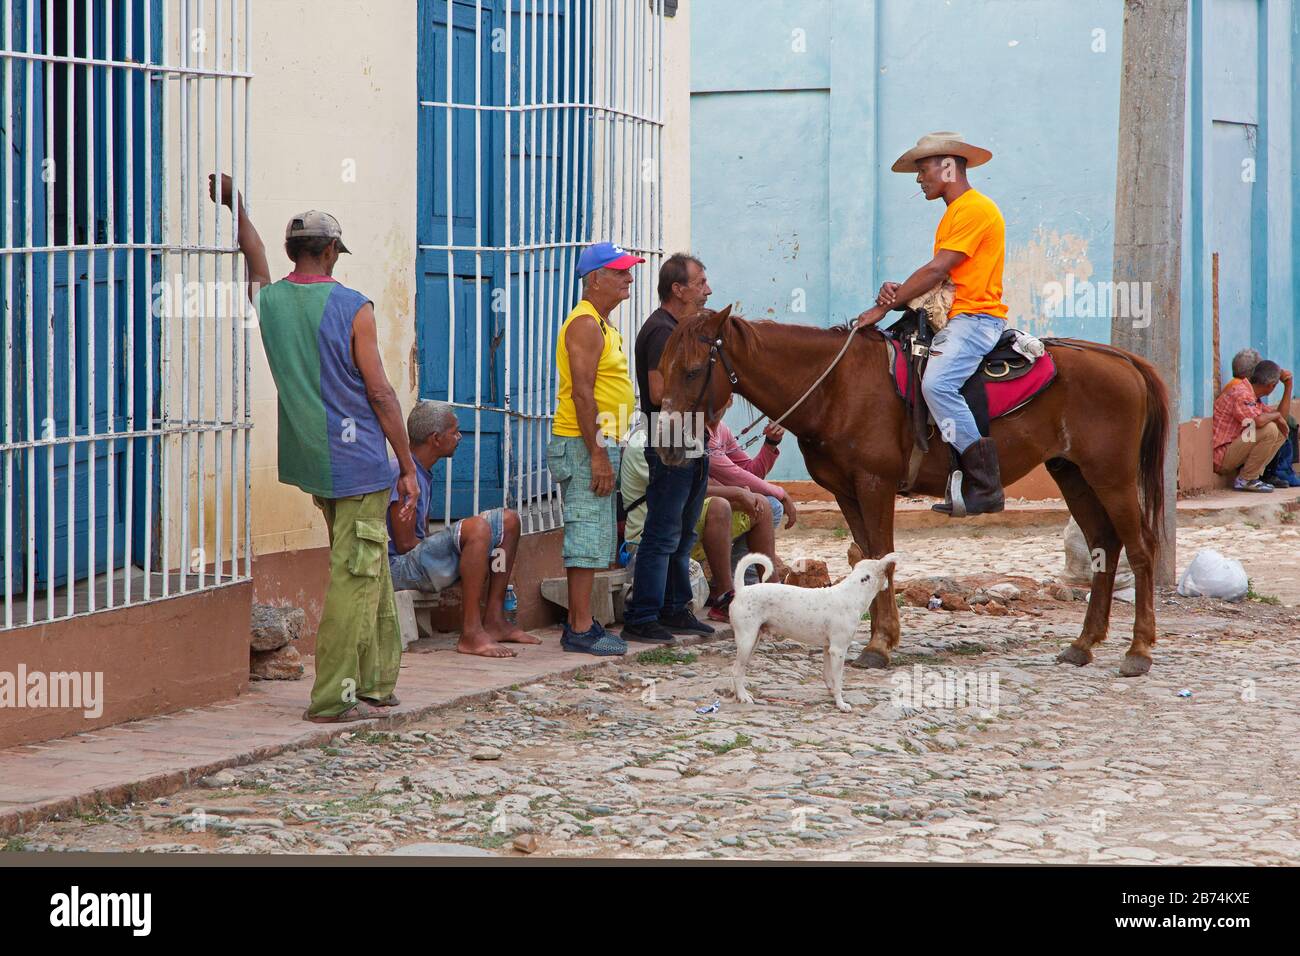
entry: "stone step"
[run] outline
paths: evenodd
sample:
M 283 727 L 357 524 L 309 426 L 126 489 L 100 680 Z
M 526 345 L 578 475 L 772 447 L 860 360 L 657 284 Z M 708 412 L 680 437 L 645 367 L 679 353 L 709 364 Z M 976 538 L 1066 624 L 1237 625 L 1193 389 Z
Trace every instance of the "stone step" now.
M 627 569 L 620 568 L 596 572 L 593 588 L 591 611 L 593 617 L 603 625 L 611 624 L 622 620 L 625 589 L 631 578 Z M 541 594 L 545 599 L 566 609 L 569 605 L 567 577 L 562 577 L 545 578 L 541 583 Z

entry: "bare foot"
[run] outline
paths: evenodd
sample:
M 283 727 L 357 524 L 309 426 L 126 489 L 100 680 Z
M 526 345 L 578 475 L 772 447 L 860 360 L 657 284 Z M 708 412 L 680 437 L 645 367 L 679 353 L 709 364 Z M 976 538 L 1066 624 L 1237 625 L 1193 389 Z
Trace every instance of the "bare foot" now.
M 541 639 L 507 622 L 488 623 L 485 628 L 497 641 L 504 643 L 512 643 L 538 645 L 542 643 Z
M 505 658 L 517 656 L 515 652 L 501 645 L 495 637 L 486 630 L 479 629 L 472 631 L 463 631 L 455 649 L 460 653 L 495 658 Z

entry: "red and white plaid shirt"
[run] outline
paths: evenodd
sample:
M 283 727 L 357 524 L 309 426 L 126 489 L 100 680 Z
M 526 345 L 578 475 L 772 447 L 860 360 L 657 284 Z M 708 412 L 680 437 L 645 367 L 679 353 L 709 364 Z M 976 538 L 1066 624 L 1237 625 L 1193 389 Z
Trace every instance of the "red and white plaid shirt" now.
M 1244 424 L 1248 419 L 1252 421 L 1273 408 L 1259 401 L 1250 383 L 1243 379 L 1230 386 L 1215 400 L 1213 420 L 1214 467 L 1221 467 L 1226 450 L 1231 443 L 1242 436 Z

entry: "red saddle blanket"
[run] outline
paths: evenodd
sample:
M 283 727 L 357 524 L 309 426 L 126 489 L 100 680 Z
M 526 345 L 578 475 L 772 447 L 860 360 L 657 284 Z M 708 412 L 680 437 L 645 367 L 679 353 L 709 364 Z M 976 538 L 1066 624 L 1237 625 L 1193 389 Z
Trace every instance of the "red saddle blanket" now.
M 960 389 L 971 404 L 978 420 L 981 416 L 971 393 L 982 381 L 988 420 L 996 419 L 1025 405 L 1049 386 L 1055 378 L 1056 368 L 1052 355 L 1048 352 L 1035 361 L 1029 371 L 1017 378 L 1003 382 L 983 379 L 978 368 Z M 909 370 L 907 356 L 898 342 L 892 339 L 886 339 L 892 349 L 892 367 L 895 386 L 900 397 L 907 401 Z

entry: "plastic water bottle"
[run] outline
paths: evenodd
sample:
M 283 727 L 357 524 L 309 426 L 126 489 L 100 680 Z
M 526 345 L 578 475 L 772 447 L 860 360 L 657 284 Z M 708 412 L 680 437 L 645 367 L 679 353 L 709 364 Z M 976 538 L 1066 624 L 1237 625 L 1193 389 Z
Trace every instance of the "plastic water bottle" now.
M 517 609 L 518 605 L 517 596 L 513 585 L 508 585 L 503 604 L 504 615 L 507 622 L 513 626 L 517 624 Z

